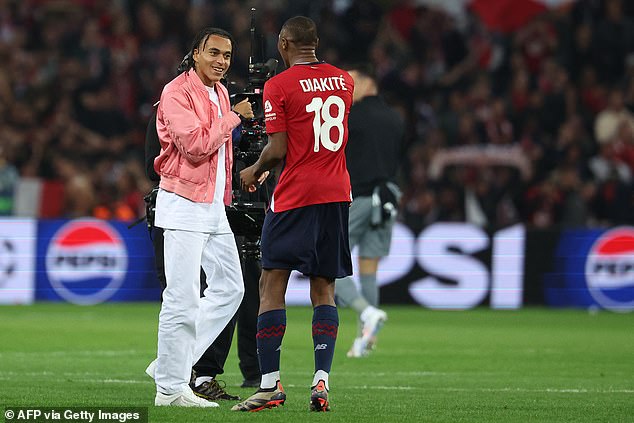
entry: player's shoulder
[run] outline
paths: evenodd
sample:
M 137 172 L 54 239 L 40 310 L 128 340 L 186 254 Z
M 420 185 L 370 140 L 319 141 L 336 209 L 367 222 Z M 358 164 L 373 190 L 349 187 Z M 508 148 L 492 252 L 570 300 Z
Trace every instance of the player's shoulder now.
M 322 63 L 323 67 L 322 72 L 327 76 L 333 78 L 337 78 L 342 80 L 345 85 L 347 90 L 354 89 L 354 81 L 351 75 L 345 70 L 338 67 L 334 65 L 323 62 L 325 63 Z
M 296 67 L 294 66 L 281 71 L 272 77 L 268 80 L 267 80 L 266 84 L 271 85 L 282 85 L 286 82 L 291 79 L 296 79 Z
M 331 74 L 341 76 L 352 79 L 348 72 L 331 64 L 324 62 L 318 62 L 316 63 L 308 63 L 295 65 L 281 72 L 269 79 L 269 81 L 277 82 L 309 76 L 320 74 Z
M 334 73 L 337 73 L 347 75 L 349 76 L 348 72 L 332 64 L 325 62 L 323 62 L 319 65 L 323 66 L 324 69 L 327 69 Z
M 289 81 L 288 76 L 290 76 L 285 73 L 290 69 L 286 69 L 270 78 L 265 82 L 264 86 L 265 92 L 269 92 L 269 93 L 274 91 L 283 90 L 284 87 L 288 85 Z
M 325 62 L 319 62 L 294 65 L 271 78 L 265 84 L 265 90 L 270 94 L 276 92 L 293 92 L 300 91 L 306 93 L 313 92 L 336 91 L 351 91 L 354 87 L 354 81 L 347 71 Z
M 317 73 L 322 74 L 322 76 L 333 76 L 342 77 L 345 79 L 353 80 L 352 79 L 348 72 L 332 64 L 325 62 L 320 62 L 313 66 L 309 66 Z
M 352 78 L 346 70 L 337 66 L 331 64 L 327 64 L 332 70 L 338 73 L 340 73 L 349 77 Z

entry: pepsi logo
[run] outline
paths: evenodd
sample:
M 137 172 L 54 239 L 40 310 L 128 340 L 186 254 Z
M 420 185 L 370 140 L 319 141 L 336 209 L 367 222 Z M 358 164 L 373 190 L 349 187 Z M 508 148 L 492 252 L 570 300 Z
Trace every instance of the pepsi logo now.
M 60 228 L 51 239 L 46 255 L 46 271 L 52 287 L 59 296 L 72 303 L 84 305 L 96 304 L 107 300 L 115 294 L 123 282 L 127 269 L 128 260 L 126 247 L 116 230 L 105 221 L 88 219 L 71 221 Z
M 626 312 L 634 309 L 634 228 L 622 227 L 610 230 L 604 233 L 595 241 L 590 250 L 586 263 L 585 271 L 588 290 L 596 302 L 604 308 L 620 312 Z

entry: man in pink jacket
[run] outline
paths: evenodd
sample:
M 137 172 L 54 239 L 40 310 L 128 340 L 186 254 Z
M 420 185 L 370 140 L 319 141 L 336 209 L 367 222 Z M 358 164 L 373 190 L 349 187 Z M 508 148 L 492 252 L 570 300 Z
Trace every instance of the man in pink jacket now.
M 166 286 L 159 318 L 157 359 L 153 365 L 157 392 L 154 405 L 204 407 L 213 407 L 219 404 L 195 396 L 189 385 L 191 368 L 223 329 L 239 307 L 244 293 L 244 288 L 239 258 L 234 238 L 226 216 L 225 205 L 230 204 L 232 192 L 231 174 L 233 158 L 230 133 L 245 118 L 253 118 L 251 104 L 245 99 L 231 109 L 227 90 L 220 82 L 230 66 L 234 42 L 228 32 L 215 28 L 206 28 L 197 35 L 185 60 L 188 70 L 182 73 L 164 87 L 157 111 L 157 130 L 161 146 L 160 153 L 154 162 L 154 167 L 161 178 L 156 206 L 155 225 L 164 229 L 164 249 Z M 206 275 L 208 285 L 203 297 L 199 299 L 200 269 L 201 265 Z

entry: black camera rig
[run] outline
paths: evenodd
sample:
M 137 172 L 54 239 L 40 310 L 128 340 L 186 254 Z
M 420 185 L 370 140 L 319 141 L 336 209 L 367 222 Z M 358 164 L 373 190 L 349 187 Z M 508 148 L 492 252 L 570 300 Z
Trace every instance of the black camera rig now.
M 240 184 L 240 171 L 256 162 L 265 146 L 268 140 L 265 130 L 263 102 L 263 89 L 265 82 L 275 74 L 278 62 L 275 58 L 263 63 L 263 39 L 256 34 L 255 8 L 252 8 L 250 34 L 251 47 L 248 70 L 248 82 L 246 88 L 241 92 L 231 96 L 234 104 L 248 98 L 254 113 L 254 119 L 243 119 L 240 140 L 233 145 L 234 161 L 233 172 L 233 201 L 226 209 L 229 222 L 234 234 L 240 238 L 240 252 L 243 257 L 260 259 L 260 240 L 266 207 L 270 200 L 272 193 L 271 182 L 266 181 L 260 189 L 253 193 L 249 193 L 242 190 Z

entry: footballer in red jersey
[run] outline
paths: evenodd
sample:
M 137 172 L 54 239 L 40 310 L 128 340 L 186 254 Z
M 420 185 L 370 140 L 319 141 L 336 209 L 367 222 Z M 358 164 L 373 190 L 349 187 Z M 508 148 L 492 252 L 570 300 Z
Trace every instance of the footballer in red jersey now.
M 269 80 L 264 86 L 264 104 L 266 128 L 267 133 L 286 132 L 288 138 L 287 151 L 284 166 L 271 201 L 271 209 L 276 212 L 313 204 L 351 201 L 351 190 L 349 174 L 346 167 L 345 148 L 348 137 L 348 115 L 352 101 L 353 81 L 348 73 L 327 63 L 316 62 L 297 64 Z
M 315 368 L 310 397 L 310 411 L 329 411 L 329 378 L 338 330 L 339 320 L 334 298 L 334 279 L 352 274 L 348 229 L 349 207 L 351 200 L 351 185 L 346 165 L 345 150 L 348 133 L 347 121 L 353 96 L 353 81 L 348 73 L 318 60 L 316 54 L 318 39 L 315 23 L 307 17 L 299 16 L 286 21 L 279 34 L 278 49 L 288 69 L 266 82 L 263 95 L 266 129 L 269 139 L 256 163 L 240 172 L 242 188 L 254 191 L 265 173 L 284 160 L 284 166 L 264 221 L 261 238 L 262 270 L 260 281 L 260 303 L 256 338 L 261 377 L 260 390 L 231 409 L 237 411 L 258 411 L 284 404 L 286 396 L 280 380 L 280 350 L 286 326 L 285 295 L 291 270 L 297 270 L 310 278 L 310 296 L 313 307 L 312 333 Z

